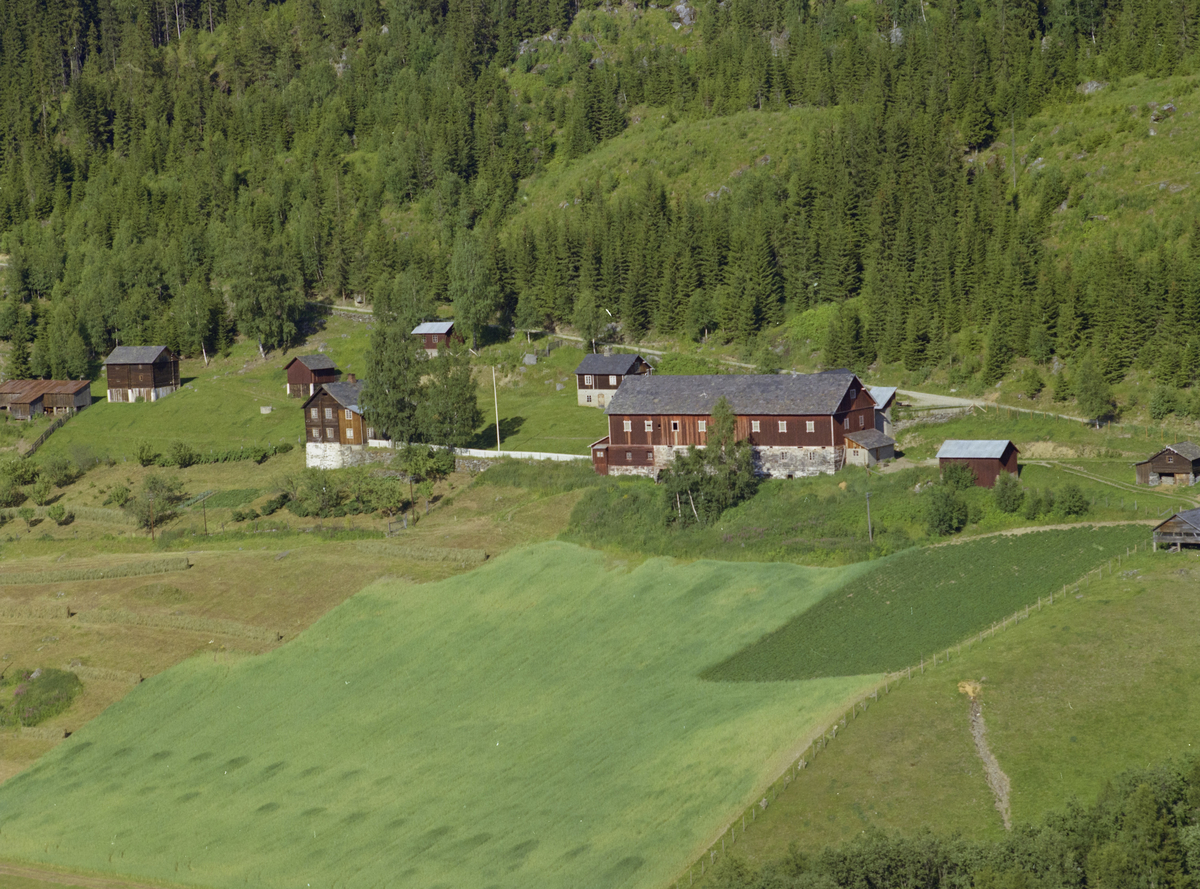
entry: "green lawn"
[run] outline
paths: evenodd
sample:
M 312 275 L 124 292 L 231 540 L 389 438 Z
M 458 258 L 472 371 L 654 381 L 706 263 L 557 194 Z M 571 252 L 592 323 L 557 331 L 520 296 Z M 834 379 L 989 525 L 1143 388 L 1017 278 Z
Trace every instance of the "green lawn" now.
M 657 886 L 673 878 L 778 771 L 809 732 L 827 723 L 872 677 L 758 684 L 702 682 L 696 674 L 812 604 L 859 570 L 653 560 L 634 568 L 568 544 L 548 543 L 513 552 L 476 571 L 435 584 L 381 583 L 351 598 L 294 641 L 267 655 L 228 663 L 196 658 L 145 682 L 25 773 L 0 786 L 0 841 L 6 857 L 203 886 L 401 885 L 582 887 Z
M 1200 713 L 1200 668 L 1194 655 L 1200 617 L 1193 600 L 1200 571 L 1200 554 L 1150 554 L 1143 551 L 1072 595 L 942 664 L 899 685 L 844 730 L 738 841 L 741 855 L 755 864 L 784 856 L 791 842 L 810 853 L 874 827 L 912 832 L 922 829 L 1000 839 L 1003 831 L 968 730 L 968 700 L 956 687 L 961 680 L 982 680 L 982 699 L 990 747 L 1012 783 L 1011 805 L 1015 823 L 1034 822 L 1074 797 L 1093 800 L 1108 779 L 1130 768 L 1164 761 L 1193 750 Z

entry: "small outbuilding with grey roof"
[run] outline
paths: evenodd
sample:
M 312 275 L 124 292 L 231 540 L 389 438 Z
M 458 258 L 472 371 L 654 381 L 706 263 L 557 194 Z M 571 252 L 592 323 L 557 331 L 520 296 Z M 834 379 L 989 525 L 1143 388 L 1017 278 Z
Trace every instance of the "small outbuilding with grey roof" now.
M 421 337 L 422 347 L 428 357 L 436 357 L 441 349 L 446 347 L 451 342 L 463 342 L 462 336 L 455 331 L 453 321 L 423 322 L 411 331 L 413 335 Z
M 323 354 L 297 356 L 284 366 L 287 376 L 286 390 L 289 397 L 308 397 L 314 394 L 318 386 L 336 381 L 339 373 L 332 359 Z
M 875 428 L 886 436 L 893 436 L 893 423 L 891 410 L 895 402 L 897 391 L 896 387 L 882 387 L 872 386 L 868 388 L 872 397 L 876 401 Z
M 178 389 L 180 385 L 179 358 L 166 346 L 121 346 L 114 349 L 105 361 L 107 381 L 107 397 L 110 402 L 133 402 L 139 400 L 153 402 Z
M 576 369 L 578 405 L 605 408 L 626 377 L 652 374 L 653 368 L 640 355 L 622 354 L 606 355 L 588 354 Z
M 978 486 L 992 488 L 1001 473 L 1019 474 L 1018 457 L 1019 451 L 1010 440 L 945 440 L 937 455 L 940 470 L 944 472 L 947 465 L 954 463 L 966 465 L 974 472 Z
M 1137 484 L 1152 486 L 1162 484 L 1184 485 L 1189 486 L 1196 484 L 1197 478 L 1200 474 L 1200 447 L 1190 442 L 1181 442 L 1166 447 L 1146 460 L 1135 464 L 1136 478 Z
M 875 466 L 880 462 L 895 459 L 895 440 L 874 428 L 869 428 L 859 432 L 849 432 L 845 433 L 846 449 L 845 461 L 847 465 Z
M 1200 509 L 1192 509 L 1177 513 L 1153 529 L 1153 538 L 1154 550 L 1157 551 L 1159 545 L 1180 548 L 1184 546 L 1200 546 Z

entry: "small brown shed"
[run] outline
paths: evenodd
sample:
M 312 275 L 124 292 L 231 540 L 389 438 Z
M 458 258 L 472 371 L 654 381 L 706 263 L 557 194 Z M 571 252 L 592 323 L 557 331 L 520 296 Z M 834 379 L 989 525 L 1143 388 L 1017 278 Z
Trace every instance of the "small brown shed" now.
M 1181 442 L 1166 447 L 1146 460 L 1135 464 L 1136 484 L 1155 486 L 1161 484 L 1185 485 L 1190 486 L 1195 484 L 1200 473 L 1200 447 L 1190 442 Z
M 36 380 L 10 380 L 0 383 L 0 409 L 8 410 L 11 416 L 17 419 L 27 419 L 45 413 L 58 415 L 75 413 L 91 404 L 91 382 L 86 380 L 74 381 Z
M 1153 537 L 1154 548 L 1156 552 L 1159 545 L 1172 546 L 1200 546 L 1200 509 L 1191 509 L 1176 514 L 1153 529 Z
M 106 358 L 107 396 L 110 402 L 133 402 L 140 398 L 145 401 L 153 402 L 178 389 L 180 385 L 179 358 L 166 346 L 119 346 Z
M 286 390 L 289 397 L 308 397 L 314 394 L 319 385 L 336 381 L 339 374 L 334 362 L 327 356 L 318 354 L 301 356 L 292 359 L 285 367 L 287 377 Z
M 937 454 L 939 469 L 943 471 L 948 464 L 959 463 L 969 466 L 975 473 L 978 486 L 991 488 L 1001 473 L 1019 474 L 1018 457 L 1019 449 L 1009 440 L 946 440 Z
M 428 357 L 436 357 L 440 350 L 448 346 L 450 342 L 463 343 L 462 336 L 455 331 L 453 321 L 446 322 L 424 322 L 413 329 L 412 334 L 421 338 L 422 346 Z

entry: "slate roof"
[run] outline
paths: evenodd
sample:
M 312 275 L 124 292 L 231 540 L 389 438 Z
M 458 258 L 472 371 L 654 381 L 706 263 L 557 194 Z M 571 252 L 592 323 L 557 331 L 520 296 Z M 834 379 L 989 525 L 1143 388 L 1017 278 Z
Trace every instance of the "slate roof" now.
M 1168 446 L 1168 449 L 1191 461 L 1195 461 L 1200 460 L 1200 447 L 1190 442 L 1182 442 Z
M 888 404 L 895 396 L 897 391 L 897 387 L 884 387 L 872 386 L 867 388 L 880 409 L 885 409 Z
M 640 356 L 633 354 L 615 354 L 611 355 L 587 354 L 573 373 L 578 374 L 605 375 L 624 375 L 632 372 Z
M 285 369 L 295 362 L 298 362 L 311 371 L 326 370 L 335 370 L 336 366 L 332 359 L 325 355 L 317 354 L 311 355 L 299 356 L 293 359 L 285 365 Z
M 1178 518 L 1200 531 L 1200 508 L 1193 509 L 1182 511 L 1174 515 L 1161 524 L 1155 527 L 1156 531 L 1164 525 Z
M 871 450 L 883 447 L 895 445 L 895 440 L 874 429 L 866 429 L 855 432 L 846 432 L 844 438 L 866 449 Z
M 941 447 L 937 455 L 938 459 L 948 458 L 959 459 L 1001 459 L 1007 447 L 1013 446 L 1011 440 L 946 440 Z
M 445 322 L 423 322 L 413 329 L 412 334 L 416 335 L 431 334 L 446 334 L 450 332 L 454 325 L 453 321 Z
M 167 348 L 166 346 L 117 346 L 106 359 L 105 364 L 153 364 Z
M 328 393 L 341 405 L 361 414 L 360 399 L 361 392 L 365 384 L 361 380 L 353 382 L 346 381 L 326 383 L 321 386 Z
M 853 374 L 822 373 L 806 375 L 701 375 L 692 376 L 636 375 L 627 377 L 610 401 L 605 413 L 612 415 L 651 414 L 710 415 L 719 398 L 725 397 L 736 415 L 773 415 L 788 416 L 834 414 L 856 378 Z

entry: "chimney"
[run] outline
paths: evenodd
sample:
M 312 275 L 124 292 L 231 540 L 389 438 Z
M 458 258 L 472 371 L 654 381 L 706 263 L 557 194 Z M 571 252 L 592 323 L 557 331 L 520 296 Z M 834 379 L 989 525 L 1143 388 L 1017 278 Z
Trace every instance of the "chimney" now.
M 352 383 L 352 384 L 357 382 L 356 375 L 350 372 L 347 376 L 347 382 Z

